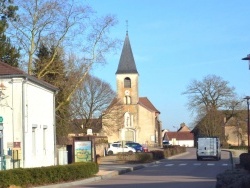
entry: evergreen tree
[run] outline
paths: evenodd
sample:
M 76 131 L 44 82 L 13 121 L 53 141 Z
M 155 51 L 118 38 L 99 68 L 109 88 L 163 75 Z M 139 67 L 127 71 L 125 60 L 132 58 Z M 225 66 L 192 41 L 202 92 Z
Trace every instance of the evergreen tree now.
M 18 8 L 18 7 L 13 5 L 13 1 L 9 0 L 8 1 L 4 0 L 0 0 L 0 18 L 1 16 L 0 23 L 0 60 L 12 66 L 17 67 L 18 67 L 18 63 L 20 56 L 19 50 L 14 47 L 11 43 L 9 37 L 8 38 L 5 34 L 7 27 L 8 29 L 8 24 L 7 24 L 9 19 L 15 20 L 17 18 L 16 11 Z
M 64 63 L 63 60 L 63 54 L 61 49 L 61 52 L 56 52 L 56 56 L 53 61 L 55 61 L 47 68 L 46 69 L 46 73 L 42 79 L 43 80 L 57 87 L 58 87 L 59 90 L 56 96 L 56 106 L 62 101 L 63 101 L 68 92 L 67 88 L 64 84 L 68 81 L 67 80 Z M 56 111 L 56 127 L 57 143 L 61 144 L 63 139 L 65 141 L 68 134 L 68 127 L 70 119 L 69 106 L 69 104 L 65 104 L 63 107 Z M 36 77 L 38 72 L 42 69 L 47 66 L 48 61 L 50 61 L 53 54 L 56 49 L 53 46 L 49 47 L 41 43 L 41 44 L 36 55 L 37 57 L 36 61 L 34 63 L 34 68 L 33 73 Z

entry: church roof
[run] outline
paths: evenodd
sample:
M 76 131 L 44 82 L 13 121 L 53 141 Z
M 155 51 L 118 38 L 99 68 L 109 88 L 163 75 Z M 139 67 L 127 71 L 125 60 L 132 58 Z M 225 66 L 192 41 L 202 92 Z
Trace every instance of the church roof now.
M 127 32 L 123 46 L 122 52 L 121 54 L 119 63 L 118 68 L 116 74 L 128 74 L 126 73 L 138 74 L 136 66 L 134 59 L 132 50 L 129 39 L 128 33 Z
M 144 107 L 151 111 L 155 111 L 156 113 L 160 113 L 149 100 L 147 97 L 140 97 L 139 100 L 138 104 L 139 104 Z

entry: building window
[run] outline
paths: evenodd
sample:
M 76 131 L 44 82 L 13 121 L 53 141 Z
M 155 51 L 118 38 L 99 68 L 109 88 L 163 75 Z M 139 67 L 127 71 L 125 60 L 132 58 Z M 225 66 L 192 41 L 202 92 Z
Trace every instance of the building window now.
M 131 97 L 129 96 L 125 96 L 124 99 L 124 104 L 128 104 L 126 105 L 131 104 Z
M 36 127 L 32 127 L 32 154 L 35 155 L 36 155 Z
M 134 127 L 133 120 L 134 119 L 132 114 L 130 117 L 130 123 L 131 127 Z
M 47 127 L 45 124 L 43 127 L 43 149 L 46 150 L 46 143 L 47 131 Z
M 124 127 L 130 127 L 131 126 L 131 122 L 130 115 L 127 111 L 124 115 Z
M 127 76 L 124 80 L 124 88 L 131 88 L 131 79 L 128 77 Z

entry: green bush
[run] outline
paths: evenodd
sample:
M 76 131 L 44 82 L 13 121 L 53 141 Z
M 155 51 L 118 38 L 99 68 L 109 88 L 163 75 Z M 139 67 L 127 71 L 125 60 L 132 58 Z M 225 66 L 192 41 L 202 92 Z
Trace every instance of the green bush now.
M 84 162 L 82 163 L 75 163 L 67 165 L 54 166 L 37 168 L 21 168 L 8 170 L 4 171 L 0 171 L 0 188 L 7 188 L 11 185 L 14 185 L 24 187 L 38 186 L 39 185 L 50 184 L 71 181 L 90 177 L 94 175 L 99 171 L 99 167 L 96 163 L 92 162 Z
M 229 146 L 229 149 L 240 150 L 248 150 L 248 146 Z
M 118 152 L 116 156 L 118 160 L 129 161 L 134 160 L 134 154 L 130 154 L 127 152 L 119 152 L 119 154 Z
M 152 153 L 136 153 L 135 156 L 136 160 L 141 163 L 151 162 L 153 160 L 153 156 Z
M 167 158 L 172 156 L 178 154 L 186 152 L 186 147 L 176 146 L 170 146 L 165 148 L 164 149 L 164 157 Z
M 171 146 L 164 148 L 164 150 L 153 150 L 149 152 L 136 153 L 131 155 L 132 154 L 124 153 L 118 153 L 116 156 L 117 159 L 124 162 L 136 162 L 141 163 L 150 162 L 154 160 L 158 160 L 162 159 L 178 154 L 186 152 L 186 148 L 185 147 L 177 146 Z
M 153 151 L 149 151 L 152 153 L 154 161 L 155 160 L 164 159 L 165 158 L 164 153 L 162 150 L 151 150 Z
M 142 153 L 137 153 L 130 155 L 132 154 L 124 153 L 118 153 L 116 156 L 118 160 L 122 161 L 133 162 L 142 163 L 149 162 L 153 160 L 153 156 L 152 153 L 148 153 L 140 152 Z

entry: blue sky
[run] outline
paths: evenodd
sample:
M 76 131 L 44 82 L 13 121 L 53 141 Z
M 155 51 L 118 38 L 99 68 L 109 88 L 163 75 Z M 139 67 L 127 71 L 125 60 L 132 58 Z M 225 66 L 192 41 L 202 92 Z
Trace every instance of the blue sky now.
M 185 0 L 140 0 L 85 0 L 99 15 L 112 14 L 116 15 L 119 22 L 111 31 L 111 36 L 124 40 L 126 32 L 126 20 L 128 20 L 128 29 L 130 41 L 139 74 L 139 96 L 148 98 L 161 113 L 160 117 L 163 127 L 170 130 L 175 130 L 184 122 L 187 126 L 192 127 L 195 118 L 187 108 L 187 96 L 181 94 L 192 80 L 201 80 L 206 76 L 210 74 L 216 75 L 229 82 L 229 86 L 235 87 L 238 95 L 243 97 L 250 94 L 250 71 L 248 68 L 248 62 L 241 59 L 250 53 L 250 0 L 241 0 L 237 1 L 233 0 Z M 107 56 L 107 64 L 94 70 L 94 75 L 111 84 L 112 89 L 116 90 L 116 82 L 115 73 L 117 69 L 122 48 L 122 46 L 117 50 L 117 54 Z

